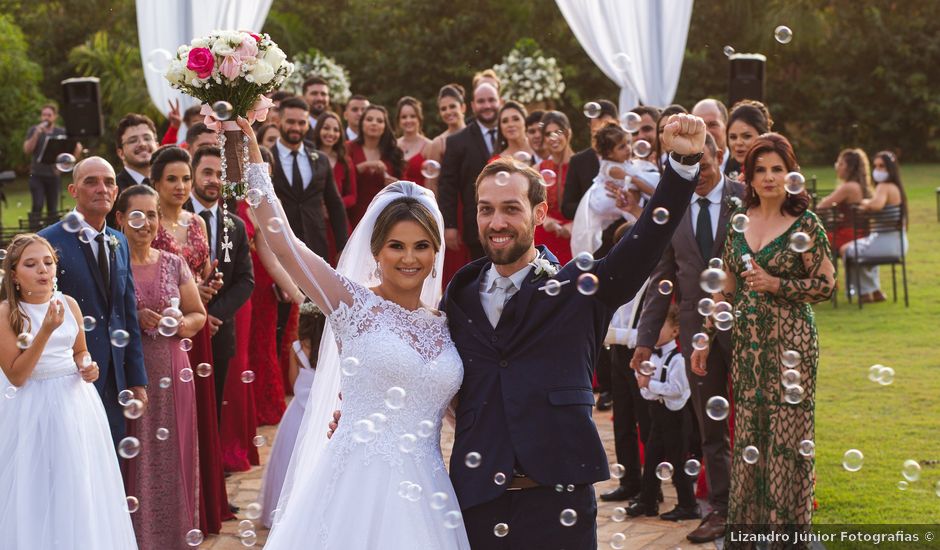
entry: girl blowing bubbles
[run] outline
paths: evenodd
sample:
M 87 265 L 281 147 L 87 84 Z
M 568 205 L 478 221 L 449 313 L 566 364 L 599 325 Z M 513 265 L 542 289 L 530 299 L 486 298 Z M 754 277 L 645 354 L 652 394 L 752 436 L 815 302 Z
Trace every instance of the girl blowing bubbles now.
M 0 290 L 0 390 L 0 456 L 4 457 L 0 477 L 0 531 L 4 534 L 4 547 L 16 549 L 39 548 L 73 549 L 88 548 L 137 549 L 119 468 L 103 404 L 91 383 L 98 379 L 99 371 L 87 350 L 85 336 L 78 323 L 83 316 L 75 300 L 55 290 L 56 254 L 48 241 L 34 234 L 18 235 L 9 246 L 2 267 L 5 273 Z

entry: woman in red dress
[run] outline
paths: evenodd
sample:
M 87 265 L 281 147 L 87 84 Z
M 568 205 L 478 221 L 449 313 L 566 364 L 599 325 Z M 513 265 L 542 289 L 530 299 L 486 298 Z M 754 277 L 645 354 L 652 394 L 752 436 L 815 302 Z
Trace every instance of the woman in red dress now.
M 159 195 L 159 206 L 161 214 L 160 227 L 152 245 L 154 248 L 180 255 L 186 262 L 196 280 L 204 302 L 221 287 L 213 274 L 214 266 L 209 260 L 210 253 L 205 224 L 202 218 L 184 210 L 183 206 L 190 197 L 192 186 L 191 156 L 180 147 L 170 146 L 161 150 L 151 165 L 151 180 Z M 199 494 L 200 528 L 204 533 L 220 533 L 221 522 L 234 517 L 229 508 L 224 478 L 218 422 L 214 373 L 209 371 L 207 375 L 203 372 L 195 377 L 196 387 L 200 481 Z M 213 364 L 210 329 L 208 325 L 192 337 L 192 349 L 188 352 L 191 365 Z
M 390 124 L 387 110 L 381 105 L 370 105 L 364 111 L 360 120 L 360 132 L 356 140 L 348 143 L 349 155 L 357 171 L 357 192 L 356 203 L 350 211 L 350 222 L 354 228 L 362 217 L 374 196 L 387 185 L 401 179 L 405 166 L 403 153 L 396 143 Z
M 572 221 L 561 212 L 561 206 L 567 172 L 573 151 L 570 145 L 571 129 L 568 117 L 559 111 L 547 111 L 542 119 L 543 129 L 543 141 L 547 158 L 541 162 L 538 168 L 546 182 L 547 190 L 548 213 L 544 222 L 536 228 L 535 245 L 544 244 L 557 258 L 562 266 L 572 259 L 570 240 Z
M 399 137 L 397 141 L 398 147 L 403 151 L 406 167 L 403 179 L 414 182 L 422 186 L 426 185 L 425 178 L 422 168 L 425 160 L 424 152 L 431 141 L 423 133 L 422 127 L 423 123 L 423 111 L 421 102 L 411 96 L 404 96 L 397 102 L 397 116 L 396 120 Z
M 319 152 L 327 156 L 333 171 L 335 183 L 347 211 L 348 219 L 350 210 L 356 203 L 357 193 L 356 171 L 351 160 L 347 154 L 343 134 L 342 125 L 338 115 L 330 111 L 325 111 L 318 117 L 316 127 L 314 131 L 314 145 Z M 337 259 L 335 241 L 331 223 L 326 223 L 328 250 L 327 261 L 335 266 Z M 351 234 L 351 225 L 348 229 L 348 234 Z
M 466 109 L 463 87 L 458 84 L 448 84 L 441 88 L 438 95 L 438 110 L 440 118 L 447 126 L 447 130 L 435 137 L 427 146 L 423 155 L 428 160 L 436 162 L 438 172 L 446 147 L 446 138 L 461 130 L 465 127 L 465 113 Z M 470 261 L 469 251 L 462 243 L 458 250 L 445 249 L 444 265 L 442 282 L 445 287 L 456 272 Z M 430 189 L 437 195 L 438 176 L 424 178 L 424 186 Z M 458 231 L 461 235 L 463 231 L 462 206 L 458 201 L 457 212 Z

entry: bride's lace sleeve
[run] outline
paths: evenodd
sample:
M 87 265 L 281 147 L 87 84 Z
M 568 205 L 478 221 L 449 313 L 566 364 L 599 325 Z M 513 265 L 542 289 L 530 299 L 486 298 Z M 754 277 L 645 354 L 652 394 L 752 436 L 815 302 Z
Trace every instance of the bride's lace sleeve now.
M 266 163 L 249 165 L 247 175 L 249 190 L 249 202 L 257 220 L 258 229 L 262 232 L 264 241 L 277 258 L 280 264 L 302 291 L 315 302 L 323 312 L 332 313 L 341 303 L 352 304 L 351 283 L 334 270 L 325 260 L 312 251 L 294 235 L 287 221 L 287 217 L 275 193 Z

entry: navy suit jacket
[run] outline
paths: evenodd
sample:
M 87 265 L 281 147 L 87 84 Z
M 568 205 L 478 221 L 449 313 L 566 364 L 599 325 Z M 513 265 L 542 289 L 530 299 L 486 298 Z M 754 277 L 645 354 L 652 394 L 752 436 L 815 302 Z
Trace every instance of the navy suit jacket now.
M 576 281 L 582 273 L 572 261 L 554 277 L 565 283 L 557 297 L 538 290 L 547 280 L 530 272 L 519 291 L 507 302 L 496 330 L 490 324 L 480 303 L 479 288 L 492 262 L 483 257 L 461 268 L 449 285 L 443 300 L 452 335 L 464 365 L 464 378 L 458 397 L 456 436 L 451 459 L 451 475 L 461 507 L 465 509 L 497 499 L 507 486 L 492 483 L 497 471 L 510 477 L 515 467 L 542 485 L 589 484 L 609 478 L 608 459 L 592 419 L 592 373 L 614 311 L 633 297 L 655 267 L 690 202 L 694 186 L 669 167 L 653 197 L 633 229 L 591 270 L 601 282 L 595 295 L 579 294 Z M 656 207 L 666 207 L 671 214 L 666 224 L 656 225 L 650 214 Z M 482 454 L 482 464 L 475 469 L 465 466 L 465 455 L 474 451 Z
M 109 372 L 113 367 L 116 391 L 113 395 L 129 387 L 146 386 L 148 381 L 144 365 L 141 338 L 137 315 L 137 302 L 130 264 L 128 244 L 122 233 L 107 227 L 107 235 L 116 237 L 118 245 L 110 248 L 110 288 L 106 289 L 90 245 L 79 240 L 79 233 L 70 233 L 64 229 L 61 221 L 42 230 L 39 234 L 50 242 L 58 254 L 58 290 L 76 299 L 84 316 L 92 316 L 96 321 L 96 327 L 85 334 L 87 347 L 94 361 L 99 365 L 100 373 L 95 385 L 100 395 L 105 396 L 105 385 L 109 378 Z M 112 347 L 110 334 L 118 329 L 129 332 L 130 340 L 126 347 Z M 120 410 L 120 405 L 115 398 L 114 403 L 104 402 L 105 408 Z

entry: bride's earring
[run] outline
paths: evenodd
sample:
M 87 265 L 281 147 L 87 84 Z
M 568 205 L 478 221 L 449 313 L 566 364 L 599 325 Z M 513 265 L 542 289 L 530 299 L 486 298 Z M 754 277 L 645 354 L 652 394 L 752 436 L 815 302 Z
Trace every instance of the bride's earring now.
M 437 272 L 436 265 L 435 265 L 432 267 L 431 276 L 432 278 L 436 278 L 438 273 Z M 435 264 L 436 264 L 436 258 L 435 260 Z
M 381 281 L 382 279 L 382 274 L 378 262 L 376 262 L 376 267 L 374 272 L 374 276 L 377 280 Z

